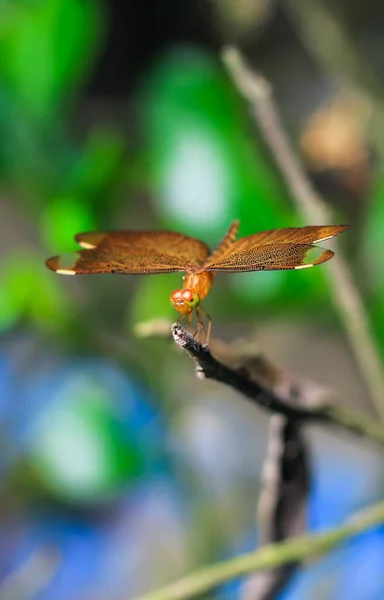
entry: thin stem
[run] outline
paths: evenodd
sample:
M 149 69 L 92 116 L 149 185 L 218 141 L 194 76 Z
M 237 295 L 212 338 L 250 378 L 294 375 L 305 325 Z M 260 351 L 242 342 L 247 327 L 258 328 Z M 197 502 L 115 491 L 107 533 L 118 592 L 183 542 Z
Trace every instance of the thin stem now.
M 247 574 L 271 569 L 294 562 L 319 558 L 333 549 L 344 541 L 384 521 L 384 501 L 357 513 L 342 526 L 319 534 L 309 534 L 287 541 L 268 545 L 248 554 L 242 555 L 224 562 L 203 568 L 190 575 L 183 578 L 164 588 L 144 595 L 135 600 L 184 600 L 207 592 L 224 583 Z
M 231 47 L 224 50 L 223 59 L 238 89 L 249 102 L 252 113 L 291 192 L 292 197 L 304 220 L 319 224 L 329 224 L 333 221 L 332 214 L 321 196 L 317 193 L 307 177 L 297 156 L 282 126 L 277 109 L 274 103 L 270 86 L 261 75 L 250 70 L 238 50 Z M 384 419 L 384 376 L 378 353 L 370 331 L 369 320 L 362 299 L 356 286 L 353 277 L 340 249 L 324 271 L 328 279 L 335 306 L 343 323 L 366 384 L 378 414 Z
M 287 0 L 284 4 L 285 11 L 290 16 L 298 34 L 308 50 L 319 64 L 325 68 L 327 72 L 337 76 L 342 83 L 344 87 L 361 97 L 370 108 L 370 118 L 368 122 L 367 135 L 376 151 L 384 164 L 384 91 L 381 83 L 371 66 L 356 49 L 356 45 L 343 24 L 337 18 L 329 3 L 319 0 Z M 327 43 L 323 43 L 326 38 Z

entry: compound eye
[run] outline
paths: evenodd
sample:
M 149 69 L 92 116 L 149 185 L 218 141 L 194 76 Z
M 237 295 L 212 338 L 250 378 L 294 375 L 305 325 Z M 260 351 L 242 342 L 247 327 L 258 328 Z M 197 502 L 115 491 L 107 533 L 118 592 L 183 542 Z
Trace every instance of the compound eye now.
M 181 300 L 182 298 L 182 290 L 180 289 L 176 289 L 178 290 L 173 291 L 170 298 L 172 302 L 175 301 Z
M 194 295 L 194 293 L 190 290 L 186 289 L 188 290 L 183 290 L 181 294 L 182 297 L 185 302 L 189 302 L 193 299 Z

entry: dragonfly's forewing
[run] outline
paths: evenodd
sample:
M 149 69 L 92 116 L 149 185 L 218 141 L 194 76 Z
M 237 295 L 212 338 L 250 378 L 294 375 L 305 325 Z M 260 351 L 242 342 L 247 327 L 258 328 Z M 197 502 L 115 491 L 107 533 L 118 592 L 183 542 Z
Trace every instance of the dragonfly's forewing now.
M 179 233 L 167 231 L 145 231 L 141 232 L 131 231 L 113 231 L 111 232 L 89 232 L 77 234 L 75 238 L 79 245 L 87 249 L 93 249 L 97 248 L 102 251 L 106 251 L 113 254 L 118 248 L 119 252 L 125 251 L 128 253 L 134 249 L 149 250 L 178 257 L 184 258 L 196 264 L 200 264 L 209 256 L 210 251 L 207 245 L 203 242 L 197 239 Z
M 94 232 L 78 234 L 75 240 L 85 249 L 78 252 L 48 259 L 47 266 L 51 269 L 63 274 L 95 274 L 100 273 L 155 274 L 195 270 L 200 267 L 211 251 L 202 241 L 184 235 L 172 232 L 141 232 L 119 231 L 110 233 Z

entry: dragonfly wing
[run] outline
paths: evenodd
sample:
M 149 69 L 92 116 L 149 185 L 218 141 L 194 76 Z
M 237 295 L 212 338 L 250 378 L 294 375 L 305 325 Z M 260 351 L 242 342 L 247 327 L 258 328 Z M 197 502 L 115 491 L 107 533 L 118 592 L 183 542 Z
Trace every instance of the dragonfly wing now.
M 113 255 L 117 254 L 129 256 L 127 255 L 143 252 L 151 252 L 160 254 L 166 256 L 177 258 L 179 266 L 185 263 L 195 266 L 200 266 L 209 255 L 210 251 L 207 245 L 203 242 L 199 240 L 176 232 L 158 231 L 134 232 L 136 231 L 117 231 L 113 232 L 89 232 L 77 234 L 75 237 L 76 241 L 85 249 L 96 249 L 101 252 Z
M 305 268 L 313 266 L 324 262 L 330 259 L 335 254 L 331 251 L 323 248 L 308 244 L 298 244 L 278 243 L 253 246 L 247 249 L 240 248 L 236 250 L 233 247 L 231 252 L 211 263 L 208 266 L 204 265 L 204 270 L 216 272 L 238 272 L 270 270 L 285 270 Z
M 281 243 L 288 244 L 315 244 L 324 241 L 342 233 L 348 229 L 350 225 L 338 225 L 336 226 L 310 226 L 295 228 L 287 228 L 268 230 L 244 237 L 234 242 L 222 256 L 227 256 L 233 252 L 248 251 L 253 248 L 266 245 L 276 245 Z M 203 267 L 206 268 L 216 264 L 216 251 L 205 262 Z
M 300 244 L 315 244 L 332 238 L 340 234 L 349 229 L 349 225 L 344 224 L 335 226 L 311 226 L 286 228 L 263 231 L 241 239 L 237 242 L 240 246 L 242 241 L 245 244 L 251 243 L 256 245 L 263 244 L 285 243 Z
M 220 257 L 226 255 L 232 248 L 238 232 L 240 221 L 234 221 L 216 249 L 210 256 L 208 260 L 214 262 Z
M 97 248 L 79 251 L 66 255 L 58 256 L 50 258 L 46 262 L 47 267 L 56 272 L 69 275 L 76 274 L 104 274 L 109 273 L 132 274 L 156 274 L 176 272 L 191 270 L 196 268 L 194 264 L 180 259 L 172 255 L 164 254 L 151 250 L 137 249 L 133 248 L 129 250 L 115 245 L 112 253 L 103 248 Z

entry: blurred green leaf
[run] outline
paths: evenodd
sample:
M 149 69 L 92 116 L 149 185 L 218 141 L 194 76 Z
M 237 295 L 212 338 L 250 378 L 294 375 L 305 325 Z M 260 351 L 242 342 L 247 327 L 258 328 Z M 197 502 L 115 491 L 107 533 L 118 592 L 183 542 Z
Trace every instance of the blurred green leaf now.
M 69 249 L 69 245 L 75 246 L 74 238 L 75 234 L 84 231 L 95 230 L 95 224 L 90 210 L 80 198 L 67 196 L 54 198 L 47 206 L 41 217 L 41 230 L 43 239 L 47 247 L 52 251 L 60 250 L 65 251 Z
M 33 198 L 37 204 L 42 204 L 48 192 L 50 194 L 72 162 L 74 153 L 63 133 L 57 120 L 54 125 L 27 113 L 23 108 L 19 99 L 0 80 L 0 138 L 4 143 L 0 145 L 0 171 L 2 179 L 14 186 L 18 191 L 22 190 L 25 198 L 29 200 Z
M 67 326 L 70 312 L 68 308 L 67 299 L 58 279 L 53 277 L 45 267 L 41 256 L 34 256 L 31 252 L 23 254 L 19 251 L 4 261 L 2 271 L 0 275 L 0 332 L 5 331 L 16 325 L 21 320 L 26 318 L 44 328 L 63 329 Z
M 366 275 L 369 281 L 376 290 L 384 293 L 384 263 L 382 259 L 384 255 L 384 179 L 380 177 L 373 191 L 372 196 L 368 205 L 369 208 L 366 220 L 363 242 L 363 258 L 365 262 Z
M 251 125 L 244 111 L 243 104 L 215 58 L 197 49 L 178 48 L 158 62 L 149 78 L 144 81 L 141 96 L 143 125 L 146 135 L 151 173 L 156 192 L 159 197 L 159 210 L 165 214 L 168 222 L 189 234 L 202 235 L 211 243 L 224 233 L 232 219 L 240 218 L 242 223 L 242 233 L 247 234 L 264 228 L 286 225 L 289 219 L 288 200 L 285 189 L 280 184 L 265 155 L 261 145 L 249 135 Z
M 122 166 L 123 162 L 125 146 L 125 139 L 119 135 L 97 130 L 92 132 L 84 144 L 72 171 L 68 175 L 66 183 L 67 189 L 90 196 L 99 194 L 104 192 L 116 175 L 117 170 Z M 108 198 L 103 198 L 103 203 L 108 203 Z
M 370 310 L 371 320 L 374 325 L 372 329 L 380 348 L 382 356 L 384 360 L 384 264 L 383 260 L 384 252 L 384 179 L 380 176 L 373 190 L 372 196 L 368 205 L 369 209 L 367 215 L 364 232 L 361 260 L 366 284 L 369 290 L 368 299 L 368 306 Z
M 70 93 L 87 66 L 95 49 L 95 44 L 99 34 L 101 21 L 99 11 L 99 2 L 87 0 L 20 0 L 16 2 L 0 2 L 0 75 L 6 83 L 23 103 L 27 112 L 47 117 L 55 111 L 62 99 Z
M 384 362 L 384 293 L 381 292 L 372 297 L 368 301 L 368 306 L 371 319 L 371 322 L 373 325 L 371 329 L 379 347 L 382 359 Z
M 37 427 L 29 451 L 29 459 L 42 482 L 50 491 L 62 498 L 73 502 L 96 501 L 104 498 L 132 478 L 139 475 L 143 467 L 143 460 L 137 447 L 132 444 L 112 405 L 108 390 L 85 379 L 75 380 L 60 389 L 60 401 L 47 408 Z
M 3 176 L 24 193 L 26 199 L 39 206 L 53 193 L 57 193 L 58 187 L 77 160 L 75 148 L 70 144 L 57 116 L 65 101 L 86 73 L 100 37 L 100 2 L 87 0 L 21 0 L 10 2 L 2 0 L 0 4 L 0 137 L 7 142 L 0 146 L 0 167 Z

